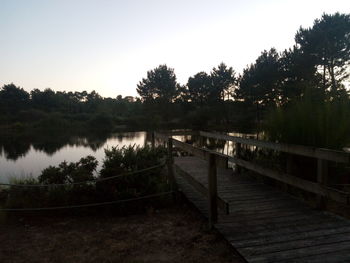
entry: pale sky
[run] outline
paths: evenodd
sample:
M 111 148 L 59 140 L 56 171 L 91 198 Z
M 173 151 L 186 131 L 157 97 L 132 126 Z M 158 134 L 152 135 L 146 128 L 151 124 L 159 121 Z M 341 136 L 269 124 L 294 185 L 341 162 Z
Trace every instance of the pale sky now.
M 179 82 L 184 85 L 189 77 L 201 71 L 209 72 L 222 61 L 240 73 L 246 65 L 255 61 L 262 51 L 274 47 L 280 52 L 294 44 L 294 35 L 300 26 L 307 27 L 312 26 L 313 20 L 321 17 L 322 13 L 350 12 L 350 2 L 346 0 L 285 0 L 210 0 L 40 0 L 0 0 L 0 87 L 11 82 L 22 87 L 26 90 L 51 88 L 57 91 L 90 91 L 95 90 L 103 96 L 116 97 L 118 94 L 136 96 L 136 84 L 146 76 L 147 71 L 165 63 L 170 67 L 174 68 Z

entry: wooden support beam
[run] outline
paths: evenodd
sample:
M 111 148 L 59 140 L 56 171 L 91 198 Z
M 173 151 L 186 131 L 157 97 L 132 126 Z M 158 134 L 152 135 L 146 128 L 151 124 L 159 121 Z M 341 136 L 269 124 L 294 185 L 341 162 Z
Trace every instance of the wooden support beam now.
M 155 147 L 155 133 L 156 132 L 152 131 L 151 136 L 151 146 L 153 150 Z
M 176 189 L 176 186 L 174 174 L 174 166 L 173 168 L 174 161 L 172 152 L 173 148 L 173 143 L 172 138 L 168 138 L 168 144 L 167 142 L 168 149 L 167 164 L 168 174 L 168 178 L 172 192 L 173 191 Z
M 244 160 L 235 158 L 233 157 L 229 157 L 229 160 L 247 169 L 257 173 L 274 179 L 312 193 L 326 197 L 340 203 L 348 204 L 348 200 L 350 196 L 350 194 L 346 192 L 339 191 L 334 189 L 331 189 L 325 186 L 322 186 L 318 183 L 317 183 L 302 179 L 298 177 L 283 173 L 267 168 L 261 166 Z
M 318 159 L 317 162 L 317 182 L 320 186 L 324 188 L 327 187 L 328 183 L 328 162 L 324 160 L 320 159 Z M 319 196 L 318 199 L 318 205 L 320 209 L 324 209 L 325 207 L 325 203 L 326 201 L 324 196 Z
M 231 136 L 223 134 L 219 134 L 207 132 L 200 131 L 200 135 L 205 137 L 218 139 L 222 140 L 238 142 L 238 143 L 250 145 L 262 148 L 265 148 L 278 151 L 299 155 L 315 158 L 331 161 L 342 163 L 350 163 L 350 153 L 346 152 L 320 148 L 311 147 L 299 145 L 288 144 L 271 142 L 253 139 L 249 139 L 235 136 Z
M 208 188 L 201 183 L 192 176 L 187 172 L 181 169 L 182 168 L 175 164 L 174 165 L 174 172 L 178 175 L 184 178 L 193 188 L 206 197 L 208 197 Z M 217 202 L 218 208 L 225 212 L 225 214 L 229 215 L 229 203 L 223 199 L 221 197 L 217 196 Z
M 208 191 L 209 219 L 209 225 L 211 229 L 216 221 L 217 223 L 217 213 L 218 215 L 217 208 L 217 195 L 218 197 L 217 190 L 217 176 L 216 159 L 214 154 L 210 152 L 208 163 Z
M 241 143 L 236 143 L 235 146 L 235 154 L 236 158 L 239 158 L 237 159 L 241 158 Z M 236 166 L 236 173 L 239 174 L 240 174 L 242 169 L 241 168 L 237 163 Z

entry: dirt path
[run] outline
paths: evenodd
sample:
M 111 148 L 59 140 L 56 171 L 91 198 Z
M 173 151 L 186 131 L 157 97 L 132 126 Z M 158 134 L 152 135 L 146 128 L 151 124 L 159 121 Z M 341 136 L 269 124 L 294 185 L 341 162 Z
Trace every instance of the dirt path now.
M 243 262 L 239 257 L 223 239 L 214 232 L 208 231 L 206 222 L 194 211 L 186 205 L 183 205 L 156 211 L 150 211 L 146 214 L 121 217 L 78 217 L 21 219 L 17 222 L 10 223 L 1 223 L 0 228 L 0 262 L 7 262 L 135 262 Z

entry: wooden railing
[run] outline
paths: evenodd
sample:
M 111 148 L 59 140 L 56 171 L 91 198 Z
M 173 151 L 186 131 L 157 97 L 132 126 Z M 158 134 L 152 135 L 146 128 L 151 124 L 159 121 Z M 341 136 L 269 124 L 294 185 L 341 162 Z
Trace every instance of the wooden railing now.
M 175 172 L 182 177 L 193 187 L 200 193 L 208 197 L 209 221 L 209 225 L 212 226 L 217 220 L 218 208 L 222 209 L 227 215 L 229 212 L 229 206 L 228 202 L 219 197 L 217 193 L 217 168 L 220 167 L 227 168 L 228 156 L 223 155 L 206 149 L 199 148 L 172 138 L 170 137 L 174 134 L 163 134 L 154 132 L 152 136 L 152 140 L 158 139 L 164 142 L 167 141 L 168 155 L 168 169 L 171 173 Z M 181 150 L 205 160 L 207 160 L 208 164 L 208 189 L 201 183 L 188 173 L 184 171 L 178 166 L 173 162 L 173 155 L 172 157 L 173 146 Z M 179 135 L 179 133 L 176 133 L 175 137 Z M 169 176 L 174 177 L 174 173 Z M 181 133 L 180 135 L 188 135 Z M 153 141 L 151 145 L 154 145 Z
M 173 143 L 171 145 L 181 149 L 193 155 L 208 161 L 208 178 L 209 200 L 220 200 L 215 189 L 216 181 L 214 174 L 214 166 L 223 167 L 227 167 L 227 161 L 236 163 L 238 173 L 241 167 L 281 182 L 314 194 L 319 195 L 319 204 L 321 207 L 325 198 L 344 204 L 350 204 L 350 193 L 337 190 L 328 186 L 328 163 L 331 162 L 350 164 L 350 153 L 339 151 L 297 145 L 277 143 L 220 134 L 200 131 L 196 133 L 194 132 L 188 133 L 184 132 L 164 134 L 155 133 L 153 137 Z M 286 173 L 280 172 L 269 168 L 263 167 L 253 162 L 241 159 L 241 153 L 242 145 L 248 145 L 283 152 L 292 155 L 299 155 L 317 159 L 317 183 L 297 177 L 291 174 L 288 168 Z M 235 156 L 229 156 L 188 144 L 171 138 L 171 136 L 186 135 L 195 135 L 203 137 L 211 138 L 220 140 L 231 141 L 235 143 Z M 212 210 L 216 210 L 214 202 L 209 207 L 213 206 Z M 216 211 L 211 211 L 214 220 Z M 288 157 L 287 162 L 287 168 L 289 165 L 290 159 Z M 203 193 L 208 190 L 202 190 Z M 196 189 L 201 188 L 197 186 Z
M 329 162 L 333 162 L 350 164 L 350 154 L 346 152 L 327 149 L 317 148 L 298 145 L 276 143 L 252 139 L 248 139 L 239 137 L 200 131 L 198 135 L 205 137 L 221 140 L 232 141 L 236 143 L 236 157 L 229 156 L 228 159 L 237 165 L 284 183 L 318 195 L 320 196 L 319 205 L 322 206 L 323 198 L 328 198 L 337 202 L 345 204 L 350 204 L 350 197 L 349 193 L 337 190 L 328 186 L 328 168 Z M 240 158 L 240 154 L 241 144 L 249 145 L 273 150 L 283 152 L 289 154 L 299 155 L 317 159 L 317 182 L 314 182 L 297 177 L 290 174 L 287 167 L 287 174 L 266 168 Z

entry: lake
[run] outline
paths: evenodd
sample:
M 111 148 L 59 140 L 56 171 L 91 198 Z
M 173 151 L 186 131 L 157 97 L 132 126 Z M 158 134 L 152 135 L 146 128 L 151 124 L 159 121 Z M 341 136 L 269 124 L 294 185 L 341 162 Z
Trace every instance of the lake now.
M 93 155 L 99 162 L 98 171 L 101 167 L 103 158 L 104 158 L 104 149 L 114 146 L 121 147 L 131 145 L 138 145 L 142 146 L 146 143 L 147 133 L 142 131 L 140 132 L 132 132 L 116 133 L 100 136 L 81 137 L 79 136 L 64 136 L 59 139 L 60 135 L 53 136 L 52 139 L 46 138 L 42 140 L 35 138 L 18 138 L 8 137 L 7 141 L 3 140 L 0 141 L 0 182 L 8 182 L 10 177 L 19 177 L 31 176 L 36 177 L 40 174 L 42 170 L 51 165 L 56 166 L 63 161 L 72 162 L 78 162 L 82 156 Z
M 97 171 L 100 170 L 104 156 L 104 149 L 116 146 L 121 147 L 131 145 L 137 145 L 142 146 L 151 141 L 151 134 L 144 131 L 128 132 L 106 134 L 94 134 L 75 136 L 63 133 L 53 134 L 12 135 L 0 138 L 0 182 L 8 182 L 10 177 L 15 177 L 19 178 L 29 176 L 36 177 L 40 175 L 41 171 L 51 165 L 56 166 L 64 161 L 71 162 L 77 162 L 83 157 L 90 155 L 94 156 L 99 162 Z M 232 154 L 234 150 L 234 146 L 232 142 L 221 143 L 211 140 L 207 140 L 206 147 L 227 154 Z M 175 136 L 174 138 L 194 144 L 198 143 L 198 137 L 194 136 Z M 230 133 L 230 135 L 246 137 L 254 136 L 253 134 L 235 133 Z

